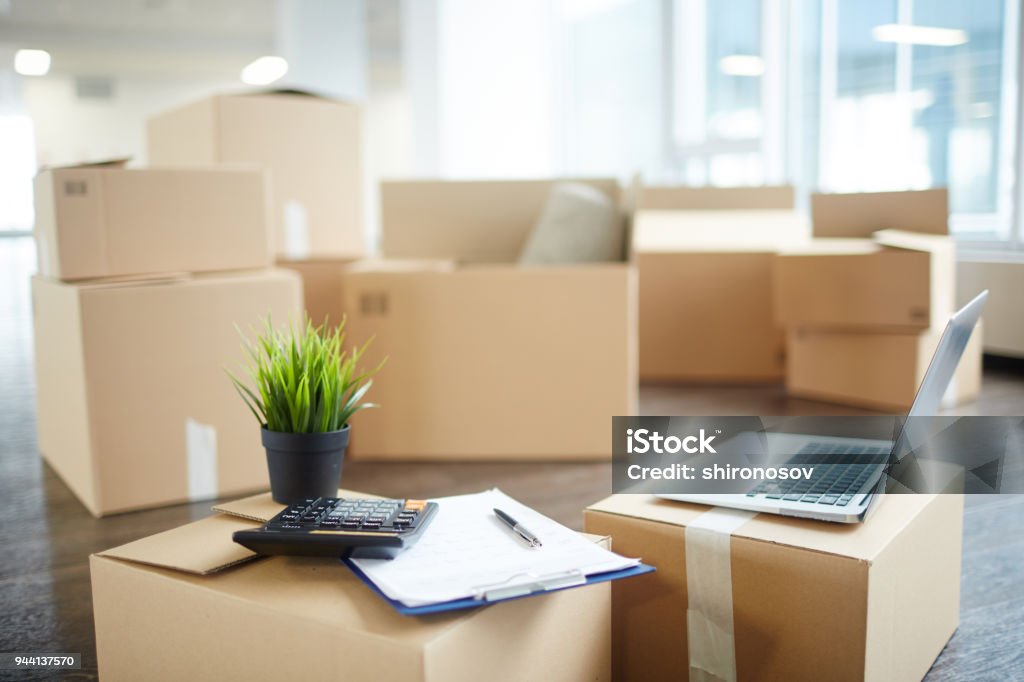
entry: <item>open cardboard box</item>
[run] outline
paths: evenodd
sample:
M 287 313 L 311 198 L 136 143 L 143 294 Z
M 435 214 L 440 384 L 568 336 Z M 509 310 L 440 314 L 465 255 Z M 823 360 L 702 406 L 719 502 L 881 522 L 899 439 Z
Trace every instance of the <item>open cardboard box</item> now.
M 270 265 L 267 182 L 262 168 L 125 168 L 123 161 L 44 169 L 35 177 L 36 239 L 40 275 L 64 280 L 262 268 Z
M 805 219 L 793 210 L 793 187 L 714 188 L 641 187 L 633 224 L 633 250 L 639 277 L 639 376 L 643 381 L 772 382 L 783 378 L 785 335 L 772 316 L 772 258 L 779 249 L 806 240 L 810 232 Z
M 269 170 L 272 197 L 271 228 L 273 252 L 276 256 L 298 259 L 362 255 L 366 251 L 363 237 L 364 195 L 361 107 L 297 91 L 273 91 L 218 95 L 153 116 L 147 124 L 147 147 L 149 163 L 204 166 L 228 163 L 256 163 Z
M 233 531 L 257 526 L 283 509 L 265 494 L 216 507 L 217 515 L 91 556 L 90 560 L 99 672 L 103 680 L 173 679 L 215 681 L 269 679 L 391 680 L 433 682 L 492 680 L 610 680 L 610 583 L 596 584 L 470 610 L 416 617 L 399 614 L 338 561 L 323 558 L 279 557 L 261 558 L 231 540 Z M 367 497 L 350 491 L 338 491 L 341 497 Z
M 275 269 L 228 274 L 183 276 L 148 280 L 65 283 L 37 276 L 32 280 L 38 415 L 38 443 L 41 454 L 94 516 L 239 493 L 267 487 L 267 472 L 260 441 L 259 426 L 230 382 L 225 367 L 238 374 L 244 361 L 239 330 L 258 329 L 265 315 L 282 324 L 299 315 L 302 286 L 296 274 Z
M 358 459 L 601 459 L 611 457 L 607 431 L 610 416 L 636 413 L 635 271 L 628 262 L 548 266 L 519 266 L 515 261 L 555 181 L 491 181 L 469 182 L 385 182 L 381 189 L 384 260 L 351 266 L 342 277 L 350 341 L 374 340 L 365 359 L 369 367 L 387 357 L 387 364 L 375 379 L 371 399 L 382 408 L 361 412 L 354 423 L 351 452 Z M 611 179 L 591 183 L 617 199 L 617 184 Z
M 586 531 L 613 536 L 617 553 L 641 557 L 658 568 L 655 574 L 613 584 L 613 670 L 615 679 L 630 680 L 921 680 L 952 634 L 958 623 L 963 497 L 957 494 L 923 495 L 887 495 L 863 524 L 839 524 L 762 514 L 743 520 L 730 535 L 713 528 L 739 512 L 668 501 L 645 495 L 613 495 L 585 510 Z M 714 523 L 702 518 L 705 513 L 718 515 Z

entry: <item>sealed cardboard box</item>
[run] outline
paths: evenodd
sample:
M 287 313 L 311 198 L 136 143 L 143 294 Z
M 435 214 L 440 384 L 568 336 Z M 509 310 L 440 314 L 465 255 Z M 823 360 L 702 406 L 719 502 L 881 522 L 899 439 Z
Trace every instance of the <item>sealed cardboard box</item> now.
M 954 311 L 955 247 L 952 237 L 891 230 L 875 232 L 873 239 L 817 239 L 806 245 L 783 251 L 774 262 L 774 309 L 777 323 L 787 327 L 839 327 L 844 328 L 921 330 L 943 326 Z
M 160 168 L 128 169 L 117 163 L 44 169 L 35 177 L 36 237 L 40 275 L 66 280 L 143 275 L 162 273 L 211 271 L 260 268 L 270 265 L 267 186 L 264 171 L 255 169 L 182 169 Z
M 364 252 L 362 149 L 360 110 L 359 106 L 292 91 L 215 96 L 150 118 L 147 127 L 147 150 L 150 164 L 210 165 L 228 163 L 255 163 L 269 169 L 273 201 L 271 220 L 274 254 L 293 259 L 316 257 L 358 256 Z
M 768 382 L 781 380 L 784 370 L 784 333 L 773 317 L 772 272 L 774 255 L 779 249 L 808 239 L 807 221 L 791 210 L 641 210 L 635 214 L 633 226 L 633 251 L 639 278 L 639 378 L 651 381 L 716 381 Z
M 302 277 L 304 305 L 306 313 L 315 324 L 322 324 L 325 320 L 332 326 L 341 322 L 345 315 L 342 286 L 343 272 L 356 260 L 351 258 L 323 258 L 302 260 L 278 259 L 277 263 L 279 267 L 297 272 Z
M 260 559 L 230 539 L 233 531 L 252 527 L 281 510 L 266 495 L 222 507 L 217 515 L 92 556 L 90 560 L 99 672 L 103 680 L 175 679 L 216 681 L 265 679 L 400 680 L 404 682 L 448 682 L 486 680 L 606 681 L 610 679 L 610 584 L 596 584 L 470 610 L 419 617 L 399 614 L 339 562 L 322 558 L 274 557 Z
M 387 358 L 387 365 L 375 379 L 372 400 L 382 408 L 361 413 L 358 433 L 353 433 L 352 452 L 359 459 L 589 459 L 609 457 L 608 417 L 636 412 L 635 270 L 626 262 L 523 267 L 515 262 L 554 181 L 491 181 L 467 183 L 428 182 L 386 183 L 382 186 L 384 246 L 406 257 L 415 253 L 429 260 L 366 262 L 344 272 L 343 289 L 351 340 L 375 338 L 366 358 L 369 365 Z M 614 188 L 613 181 L 597 181 L 596 187 Z M 444 212 L 443 221 L 432 214 L 434 209 Z
M 716 679 L 755 680 L 921 680 L 958 625 L 962 514 L 962 495 L 887 495 L 864 524 L 836 524 L 671 502 L 644 495 L 615 495 L 592 506 L 585 511 L 586 531 L 613 536 L 617 553 L 643 557 L 657 572 L 613 585 L 613 677 L 625 680 L 693 680 Z
M 885 411 L 905 412 L 910 406 L 940 339 L 942 328 L 920 332 L 898 333 L 853 331 L 838 329 L 795 329 L 788 332 L 786 388 L 789 394 L 800 397 L 855 405 Z M 943 407 L 952 407 L 977 398 L 980 389 L 982 368 L 983 329 L 980 322 L 973 332 L 949 387 L 942 400 Z
M 261 318 L 268 315 L 282 324 L 299 315 L 302 286 L 297 275 L 286 271 L 267 270 L 227 275 L 200 275 L 126 282 L 64 283 L 36 276 L 33 280 L 39 452 L 94 516 L 258 489 L 267 485 L 266 463 L 261 450 L 259 426 L 226 377 L 225 368 L 238 370 L 243 362 L 239 329 L 259 328 Z

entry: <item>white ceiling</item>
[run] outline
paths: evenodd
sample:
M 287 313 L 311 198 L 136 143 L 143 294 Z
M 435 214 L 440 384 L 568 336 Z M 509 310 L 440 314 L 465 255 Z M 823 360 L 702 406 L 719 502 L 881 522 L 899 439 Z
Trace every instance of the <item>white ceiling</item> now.
M 47 49 L 53 56 L 53 73 L 154 76 L 195 78 L 234 75 L 249 60 L 272 51 L 276 0 L 0 0 L 0 44 L 9 49 L 28 47 Z

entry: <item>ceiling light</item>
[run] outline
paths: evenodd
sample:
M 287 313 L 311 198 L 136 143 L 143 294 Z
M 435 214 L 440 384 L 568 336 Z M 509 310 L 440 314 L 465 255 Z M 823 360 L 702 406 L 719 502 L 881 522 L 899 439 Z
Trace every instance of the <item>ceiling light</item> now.
M 763 59 L 755 55 L 743 55 L 737 54 L 724 57 L 719 61 L 719 69 L 723 74 L 731 76 L 756 77 L 763 75 L 765 69 Z
M 876 41 L 920 45 L 949 47 L 968 43 L 968 36 L 965 31 L 958 29 L 943 28 L 897 24 L 877 25 L 873 30 L 873 35 Z
M 51 56 L 47 51 L 38 49 L 20 49 L 15 53 L 14 64 L 14 69 L 18 74 L 26 76 L 41 76 L 45 75 L 49 72 L 51 63 Z
M 241 80 L 245 83 L 251 85 L 267 85 L 276 81 L 283 77 L 288 72 L 288 63 L 284 58 L 277 56 L 262 56 L 249 64 L 241 71 Z

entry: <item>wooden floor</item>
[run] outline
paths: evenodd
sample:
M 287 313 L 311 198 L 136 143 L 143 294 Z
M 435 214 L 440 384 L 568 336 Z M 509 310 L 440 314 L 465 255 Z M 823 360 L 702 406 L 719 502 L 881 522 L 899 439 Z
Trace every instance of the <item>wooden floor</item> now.
M 33 249 L 29 239 L 0 239 L 0 484 L 0 652 L 77 652 L 83 655 L 83 670 L 69 679 L 95 679 L 96 659 L 87 558 L 89 554 L 209 515 L 210 503 L 185 505 L 94 520 L 37 455 L 33 403 L 31 320 L 28 277 L 32 269 Z M 961 627 L 933 668 L 928 680 L 1021 680 L 1024 669 L 1024 495 L 969 497 L 965 519 Z M 389 496 L 441 496 L 498 486 L 511 495 L 574 528 L 582 528 L 581 508 L 611 493 L 610 467 L 606 464 L 376 464 L 346 463 L 345 486 Z M 751 388 L 650 386 L 641 389 L 641 410 L 647 414 L 743 414 L 758 415 L 858 413 L 846 408 L 787 398 L 779 386 Z M 1024 414 L 1024 372 L 1013 366 L 987 370 L 982 398 L 957 412 L 969 414 Z M 12 679 L 33 679 L 29 673 Z

